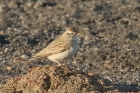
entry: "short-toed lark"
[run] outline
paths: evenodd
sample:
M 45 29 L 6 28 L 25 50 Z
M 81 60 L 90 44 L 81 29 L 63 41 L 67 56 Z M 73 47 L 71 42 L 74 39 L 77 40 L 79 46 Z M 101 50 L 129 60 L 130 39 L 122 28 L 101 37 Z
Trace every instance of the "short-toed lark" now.
M 32 60 L 33 59 L 48 58 L 50 60 L 58 63 L 58 65 L 62 65 L 58 62 L 60 61 L 63 60 L 70 58 L 76 54 L 78 47 L 78 43 L 77 34 L 75 30 L 73 28 L 69 27 L 68 27 L 64 33 L 49 44 L 48 45 L 48 46 L 36 54 L 32 56 Z

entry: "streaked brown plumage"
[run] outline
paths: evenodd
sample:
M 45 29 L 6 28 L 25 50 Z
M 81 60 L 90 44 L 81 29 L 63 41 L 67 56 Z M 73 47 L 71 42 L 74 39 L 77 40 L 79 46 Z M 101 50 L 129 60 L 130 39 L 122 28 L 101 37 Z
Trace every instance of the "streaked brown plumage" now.
M 70 27 L 68 27 L 64 33 L 56 39 L 49 44 L 48 45 L 48 46 L 36 54 L 32 56 L 32 60 L 33 59 L 48 58 L 49 59 L 52 61 L 56 62 L 60 65 L 61 64 L 57 61 L 62 60 L 63 60 L 71 57 L 75 54 L 78 48 L 78 40 L 76 36 L 76 33 L 74 29 Z

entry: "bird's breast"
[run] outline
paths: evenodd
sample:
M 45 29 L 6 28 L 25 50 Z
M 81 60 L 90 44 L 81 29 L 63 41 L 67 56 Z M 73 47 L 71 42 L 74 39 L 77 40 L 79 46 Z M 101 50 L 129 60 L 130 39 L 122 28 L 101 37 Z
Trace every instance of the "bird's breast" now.
M 76 38 L 70 42 L 72 43 L 71 48 L 67 49 L 64 51 L 60 53 L 55 54 L 48 57 L 48 59 L 53 60 L 51 59 L 56 60 L 62 60 L 70 58 L 74 55 L 75 55 L 76 51 L 77 53 L 78 45 L 78 39 Z

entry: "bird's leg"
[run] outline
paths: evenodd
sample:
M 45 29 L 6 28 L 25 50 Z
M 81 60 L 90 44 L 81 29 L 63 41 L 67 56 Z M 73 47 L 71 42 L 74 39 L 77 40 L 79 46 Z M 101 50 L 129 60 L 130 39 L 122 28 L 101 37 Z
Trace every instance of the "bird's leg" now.
M 56 60 L 53 61 L 55 62 L 59 65 L 57 66 L 63 66 Z

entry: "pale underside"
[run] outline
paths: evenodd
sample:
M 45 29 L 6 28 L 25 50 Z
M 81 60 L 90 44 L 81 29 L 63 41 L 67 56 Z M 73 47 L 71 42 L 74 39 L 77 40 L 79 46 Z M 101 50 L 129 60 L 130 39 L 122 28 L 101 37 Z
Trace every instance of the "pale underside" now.
M 72 44 L 68 47 L 67 48 L 67 49 L 62 52 L 58 53 L 57 53 L 53 55 L 48 56 L 48 60 L 49 59 L 53 61 L 58 62 L 58 61 L 70 58 L 74 55 L 75 55 L 76 51 L 77 53 L 78 46 L 78 42 L 77 38 L 77 37 L 73 39 L 75 40 L 72 40 L 70 44 Z

